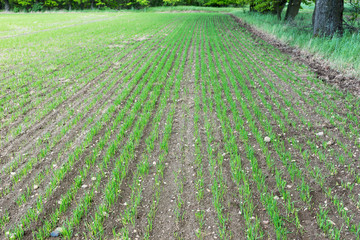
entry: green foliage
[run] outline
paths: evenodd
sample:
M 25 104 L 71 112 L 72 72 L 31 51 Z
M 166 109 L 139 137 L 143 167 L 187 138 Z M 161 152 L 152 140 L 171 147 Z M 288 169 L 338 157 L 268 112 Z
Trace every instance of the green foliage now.
M 165 6 L 173 6 L 180 2 L 182 0 L 163 0 Z
M 18 5 L 20 5 L 22 7 L 26 7 L 31 5 L 32 4 L 34 3 L 30 0 L 15 0 L 14 2 Z
M 360 13 L 360 0 L 353 0 L 349 2 L 349 9 L 348 7 L 349 14 L 350 15 L 346 16 L 346 20 L 347 20 L 351 26 L 359 28 L 360 26 L 360 19 L 359 21 Z
M 220 7 L 233 6 L 243 6 L 245 4 L 243 0 L 210 0 L 206 3 L 203 4 L 206 6 Z
M 139 6 L 145 7 L 143 6 L 148 6 L 149 4 L 149 0 L 137 0 L 135 1 L 141 5 Z
M 139 9 L 148 7 L 165 6 L 176 6 L 180 5 L 187 6 L 210 6 L 214 7 L 243 6 L 247 4 L 246 0 L 14 0 L 10 2 L 10 7 L 14 12 L 25 11 L 37 12 L 41 11 L 50 10 L 64 9 L 69 10 L 80 10 L 97 8 L 99 10 L 122 9 Z
M 32 10 L 34 12 L 41 11 L 43 8 L 43 3 L 35 3 L 32 7 L 31 11 Z M 50 0 L 46 0 L 45 4 L 47 1 L 52 1 Z

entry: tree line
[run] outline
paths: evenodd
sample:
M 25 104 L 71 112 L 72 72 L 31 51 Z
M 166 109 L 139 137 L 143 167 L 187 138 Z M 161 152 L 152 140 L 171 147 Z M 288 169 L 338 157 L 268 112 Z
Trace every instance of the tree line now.
M 341 35 L 343 34 L 343 20 L 344 4 L 344 0 L 315 0 L 315 6 L 312 18 L 313 34 L 315 36 L 332 36 L 336 34 Z M 250 11 L 255 11 L 265 13 L 270 13 L 276 15 L 280 21 L 281 19 L 282 12 L 287 4 L 287 7 L 285 17 L 285 21 L 293 21 L 299 12 L 302 3 L 309 4 L 313 2 L 306 0 L 245 0 L 250 6 Z
M 31 11 L 54 10 L 62 9 L 71 10 L 98 9 L 130 9 L 132 8 L 137 9 L 145 7 L 151 7 L 171 5 L 205 6 L 213 6 L 217 7 L 226 6 L 243 6 L 244 3 L 243 0 L 0 0 L 0 6 L 6 11 L 12 10 L 19 11 Z
M 285 17 L 285 21 L 290 21 L 294 20 L 298 13 L 302 3 L 308 3 L 315 0 L 0 0 L 1 7 L 7 11 L 11 10 L 16 11 L 35 11 L 48 10 L 65 9 L 69 10 L 90 9 L 121 9 L 138 8 L 171 5 L 211 6 L 215 6 L 219 7 L 226 6 L 243 6 L 248 5 L 252 11 L 277 15 L 280 20 L 283 9 L 287 6 Z M 343 22 L 344 0 L 316 0 L 313 16 L 313 32 L 314 36 L 322 36 L 320 35 L 331 36 L 343 33 Z

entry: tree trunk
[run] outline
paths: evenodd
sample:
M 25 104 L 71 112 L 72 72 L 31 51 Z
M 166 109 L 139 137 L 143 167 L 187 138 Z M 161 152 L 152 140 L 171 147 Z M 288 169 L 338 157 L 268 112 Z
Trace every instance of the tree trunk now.
M 254 2 L 251 2 L 250 5 L 250 11 L 253 12 L 255 11 L 255 6 Z
M 316 2 L 315 0 L 315 5 L 312 17 L 312 27 L 314 28 L 315 21 L 316 7 Z
M 298 13 L 300 8 L 301 2 L 301 0 L 290 0 L 288 5 L 286 13 L 285 18 L 286 21 L 290 21 L 294 20 Z
M 314 15 L 313 36 L 322 36 L 320 35 L 328 36 L 332 36 L 336 33 L 342 34 L 343 30 L 343 25 L 342 27 L 343 20 L 344 0 L 317 0 L 316 2 L 315 17 Z
M 276 0 L 274 1 L 273 10 L 271 12 L 275 15 L 276 13 L 278 20 L 281 20 L 281 15 L 282 11 L 286 4 L 287 0 Z
M 6 12 L 10 10 L 9 0 L 8 2 L 8 0 L 4 0 L 4 4 L 5 6 L 4 5 L 5 9 Z

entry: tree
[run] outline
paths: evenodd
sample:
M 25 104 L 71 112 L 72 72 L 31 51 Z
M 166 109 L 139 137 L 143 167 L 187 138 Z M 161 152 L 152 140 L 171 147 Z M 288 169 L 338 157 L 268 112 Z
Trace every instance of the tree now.
M 275 0 L 273 3 L 273 8 L 272 13 L 277 15 L 278 20 L 281 20 L 281 14 L 287 2 L 287 0 Z
M 247 1 L 245 0 L 245 3 L 248 3 L 250 6 L 250 11 L 252 11 L 264 13 L 270 13 L 276 15 L 277 15 L 278 19 L 281 20 L 281 15 L 282 11 L 285 6 L 287 2 L 287 0 L 251 0 Z
M 313 28 L 313 36 L 332 36 L 337 33 L 341 35 L 343 32 L 343 18 L 344 4 L 344 0 L 316 0 L 316 6 L 314 11 Z
M 290 21 L 294 20 L 298 13 L 301 5 L 302 0 L 289 0 L 289 1 L 286 13 L 285 18 L 286 21 Z
M 8 0 L 4 0 L 4 5 L 5 11 L 9 11 L 10 9 L 10 5 Z

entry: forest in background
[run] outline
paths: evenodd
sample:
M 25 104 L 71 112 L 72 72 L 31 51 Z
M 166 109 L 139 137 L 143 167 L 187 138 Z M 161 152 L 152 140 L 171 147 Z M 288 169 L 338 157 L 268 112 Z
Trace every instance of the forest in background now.
M 344 20 L 344 0 L 251 0 L 0 0 L 0 8 L 6 11 L 22 12 L 32 12 L 52 10 L 83 10 L 88 9 L 109 10 L 132 9 L 141 9 L 150 7 L 167 6 L 177 6 L 181 5 L 186 6 L 223 7 L 244 7 L 248 8 L 250 12 L 256 12 L 267 15 L 276 15 L 278 20 L 282 20 L 282 13 L 284 22 L 292 22 L 296 17 L 303 6 L 315 4 L 312 16 L 312 31 L 314 36 L 325 36 L 342 35 L 344 32 L 344 28 L 354 32 L 358 31 L 357 25 L 360 12 L 360 0 L 351 0 L 346 3 L 349 12 Z M 287 9 L 284 16 L 283 9 Z

